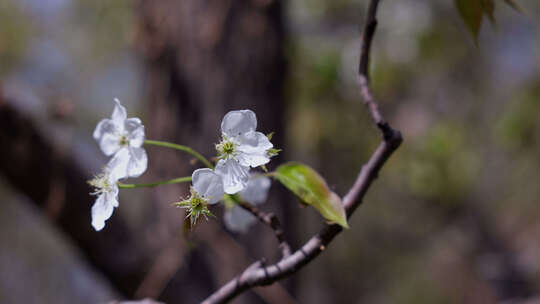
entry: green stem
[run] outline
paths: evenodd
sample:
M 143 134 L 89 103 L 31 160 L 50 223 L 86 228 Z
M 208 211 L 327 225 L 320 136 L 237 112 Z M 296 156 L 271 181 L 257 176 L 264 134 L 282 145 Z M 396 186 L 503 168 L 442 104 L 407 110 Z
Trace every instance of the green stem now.
M 206 158 L 196 151 L 189 147 L 177 144 L 167 142 L 152 140 L 145 140 L 144 142 L 145 144 L 158 146 L 176 149 L 190 154 L 196 158 L 209 168 L 213 169 L 214 167 Z
M 171 184 L 187 182 L 191 182 L 192 178 L 189 176 L 187 177 L 181 177 L 165 181 L 156 182 L 152 183 L 140 184 L 126 184 L 118 182 L 118 186 L 119 188 L 128 189 L 138 188 L 147 187 L 155 187 L 161 185 Z

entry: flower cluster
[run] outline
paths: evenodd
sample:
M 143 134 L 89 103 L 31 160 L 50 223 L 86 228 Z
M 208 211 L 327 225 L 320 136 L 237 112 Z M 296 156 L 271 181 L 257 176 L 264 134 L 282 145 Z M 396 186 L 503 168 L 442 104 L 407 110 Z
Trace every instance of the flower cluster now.
M 93 137 L 98 143 L 103 153 L 108 156 L 113 156 L 105 167 L 102 173 L 98 175 L 88 183 L 96 189 L 91 194 L 96 195 L 97 199 L 91 210 L 92 220 L 92 225 L 96 231 L 103 229 L 106 220 L 110 218 L 113 212 L 114 207 L 118 207 L 118 181 L 125 178 L 134 177 L 138 177 L 147 170 L 147 155 L 145 151 L 142 147 L 145 137 L 144 127 L 139 118 L 127 118 L 126 108 L 121 105 L 119 100 L 115 99 L 115 106 L 112 114 L 111 119 L 104 119 L 99 122 L 94 130 Z
M 212 215 L 207 206 L 221 201 L 225 194 L 232 195 L 252 204 L 259 204 L 265 201 L 271 180 L 261 175 L 250 175 L 250 169 L 266 165 L 272 156 L 276 155 L 279 150 L 273 148 L 270 137 L 256 131 L 257 121 L 254 111 L 248 110 L 231 111 L 225 115 L 221 124 L 221 140 L 216 146 L 217 154 L 217 163 L 215 167 L 205 158 L 189 147 L 145 139 L 144 127 L 139 118 L 127 118 L 126 110 L 117 99 L 111 119 L 103 119 L 97 125 L 93 135 L 104 154 L 112 157 L 101 173 L 88 183 L 96 189 L 91 193 L 98 197 L 92 208 L 92 226 L 97 230 L 104 229 L 106 219 L 110 218 L 115 207 L 118 207 L 119 180 L 126 178 L 140 176 L 147 168 L 147 154 L 142 147 L 143 143 L 175 148 L 194 155 L 210 168 L 195 169 L 191 177 L 192 184 L 189 197 L 174 204 L 184 209 L 193 226 L 201 216 L 206 218 Z M 236 205 L 233 196 L 229 196 L 225 216 L 225 223 L 231 231 L 245 231 L 255 218 Z M 157 185 L 171 182 L 161 182 L 139 186 Z M 170 180 L 176 182 L 189 180 L 189 178 Z
M 228 111 L 221 124 L 222 141 L 216 145 L 218 163 L 214 170 L 208 169 L 200 169 L 195 171 L 192 177 L 193 185 L 191 189 L 191 197 L 175 205 L 188 209 L 188 215 L 193 225 L 201 215 L 205 217 L 210 214 L 206 205 L 215 203 L 221 199 L 225 193 L 232 195 L 240 192 L 240 197 L 248 202 L 257 203 L 266 200 L 266 194 L 262 194 L 262 199 L 257 198 L 253 200 L 249 199 L 254 195 L 244 193 L 251 193 L 258 192 L 259 181 L 264 180 L 264 185 L 268 184 L 263 192 L 268 190 L 270 183 L 269 179 L 253 179 L 255 189 L 250 186 L 250 169 L 267 164 L 276 151 L 267 136 L 260 132 L 256 131 L 257 121 L 255 113 L 250 110 Z M 243 209 L 231 206 L 225 214 L 225 220 L 230 229 L 236 231 L 242 231 L 251 223 L 251 219 Z M 208 198 L 209 189 L 212 189 L 212 199 Z M 199 170 L 206 170 L 202 178 Z

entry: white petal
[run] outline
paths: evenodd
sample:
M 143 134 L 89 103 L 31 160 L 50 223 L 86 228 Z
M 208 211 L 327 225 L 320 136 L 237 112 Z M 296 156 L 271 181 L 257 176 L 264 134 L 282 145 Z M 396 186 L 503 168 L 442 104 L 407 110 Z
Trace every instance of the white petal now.
M 220 160 L 216 166 L 215 172 L 221 176 L 223 180 L 223 184 L 225 193 L 230 194 L 234 194 L 242 190 L 246 187 L 249 177 L 249 166 L 244 166 L 240 164 L 237 160 L 233 159 L 227 160 Z
M 111 217 L 114 208 L 114 204 L 118 204 L 115 197 L 114 200 L 116 203 L 112 201 L 108 195 L 102 193 L 97 199 L 91 209 L 92 225 L 96 231 L 103 229 L 105 225 L 105 221 Z
M 108 163 L 106 167 L 111 177 L 117 180 L 129 177 L 128 171 L 128 167 L 131 159 L 131 154 L 128 147 L 123 147 L 117 151 Z
M 222 133 L 230 137 L 235 137 L 243 133 L 255 130 L 257 125 L 256 115 L 253 111 L 249 110 L 240 110 L 236 111 L 231 111 L 226 114 L 223 119 L 221 126 Z
M 121 148 L 120 143 L 120 139 L 118 135 L 114 133 L 109 133 L 107 132 L 102 134 L 102 136 L 99 141 L 100 148 L 105 155 L 109 156 L 115 153 Z
M 120 102 L 117 98 L 114 99 L 115 103 L 115 106 L 113 110 L 112 116 L 112 120 L 116 125 L 121 126 L 123 127 L 124 121 L 127 117 L 127 113 L 125 107 L 122 106 Z
M 129 147 L 129 159 L 127 169 L 127 177 L 138 177 L 146 171 L 147 167 L 148 158 L 144 148 L 138 147 Z
M 212 170 L 208 168 L 204 168 L 195 170 L 192 175 L 192 181 L 194 190 L 200 195 L 207 200 L 209 204 L 215 204 L 223 197 L 224 193 L 223 187 L 222 178 Z
M 115 207 L 115 208 L 119 206 L 119 202 L 117 198 L 118 196 L 118 187 L 116 187 L 117 191 L 116 189 L 116 194 L 112 193 L 110 194 L 111 196 L 114 195 L 114 199 L 111 199 L 110 201 L 113 207 Z
M 248 166 L 255 167 L 260 166 L 266 164 L 270 161 L 270 157 L 267 154 L 267 150 L 273 147 L 272 143 L 268 140 L 267 136 L 260 132 L 253 131 L 241 135 L 236 138 L 237 142 L 239 143 L 237 149 L 238 153 L 237 158 L 243 166 Z
M 106 133 L 110 133 L 117 134 L 119 133 L 119 129 L 117 127 L 111 119 L 102 119 L 97 125 L 93 133 L 93 136 L 95 140 L 99 142 L 102 136 Z
M 128 133 L 129 145 L 133 147 L 140 147 L 143 145 L 145 137 L 145 130 L 139 118 L 130 118 L 125 120 L 124 125 L 125 131 Z
M 251 175 L 251 176 L 245 189 L 240 192 L 240 197 L 245 201 L 254 204 L 262 204 L 267 200 L 268 194 L 269 189 L 271 185 L 271 181 L 270 178 L 261 175 L 259 176 L 255 175 Z
M 238 206 L 234 206 L 229 210 L 226 211 L 224 215 L 224 222 L 226 227 L 230 230 L 235 232 L 246 233 L 248 229 L 251 225 L 255 223 L 256 219 L 252 214 L 242 208 Z

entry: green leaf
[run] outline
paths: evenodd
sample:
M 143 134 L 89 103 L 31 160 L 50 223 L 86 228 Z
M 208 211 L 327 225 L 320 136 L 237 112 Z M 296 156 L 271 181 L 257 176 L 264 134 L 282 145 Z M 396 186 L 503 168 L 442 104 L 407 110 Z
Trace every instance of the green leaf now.
M 324 179 L 313 169 L 303 164 L 295 162 L 289 162 L 278 167 L 272 176 L 279 181 L 286 187 L 300 198 L 305 204 L 313 206 L 327 220 L 332 223 L 336 223 L 345 228 L 349 228 L 344 208 L 341 200 L 339 196 L 330 190 Z
M 495 19 L 494 15 L 495 9 L 495 0 L 455 0 L 455 4 L 458 11 L 461 17 L 465 23 L 467 27 L 472 34 L 476 43 L 484 16 L 486 16 L 490 19 L 491 23 L 495 23 Z M 510 6 L 521 13 L 523 11 L 517 2 L 517 0 L 503 0 L 506 4 Z
M 495 4 L 494 0 L 482 0 L 482 7 L 484 12 L 489 18 L 492 24 L 495 23 L 494 13 L 495 9 Z
M 493 0 L 455 0 L 455 4 L 457 9 L 463 20 L 474 37 L 476 42 L 477 40 L 483 17 L 487 4 L 484 4 L 484 1 L 493 2 Z
M 523 11 L 521 7 L 517 2 L 516 0 L 504 0 L 505 3 L 515 9 L 516 11 L 523 12 Z

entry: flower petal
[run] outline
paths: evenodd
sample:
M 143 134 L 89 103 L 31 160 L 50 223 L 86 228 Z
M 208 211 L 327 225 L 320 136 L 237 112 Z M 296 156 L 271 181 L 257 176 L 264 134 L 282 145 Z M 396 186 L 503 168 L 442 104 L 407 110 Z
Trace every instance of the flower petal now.
M 246 233 L 251 225 L 255 223 L 256 219 L 252 214 L 238 206 L 234 205 L 231 209 L 226 211 L 224 215 L 224 222 L 226 227 L 230 230 L 236 232 L 242 233 Z
M 194 190 L 201 196 L 207 200 L 209 204 L 214 204 L 218 202 L 222 198 L 224 194 L 222 178 L 212 170 L 208 168 L 204 168 L 195 170 L 192 175 L 192 181 Z
M 130 118 L 125 120 L 124 124 L 124 128 L 127 133 L 128 133 L 129 145 L 132 147 L 140 147 L 143 145 L 145 137 L 145 132 L 144 125 L 142 125 L 141 120 L 138 118 Z
M 223 180 L 223 184 L 225 193 L 230 194 L 234 194 L 244 189 L 248 183 L 250 166 L 244 166 L 239 163 L 236 159 L 230 159 L 228 160 L 220 160 L 216 166 L 215 172 L 221 176 Z
M 144 148 L 138 147 L 129 147 L 129 158 L 127 168 L 127 177 L 138 177 L 146 171 L 147 167 L 148 158 Z
M 253 132 L 248 132 L 237 137 L 236 139 L 239 143 L 237 149 L 238 153 L 237 158 L 242 165 L 247 166 L 255 167 L 260 166 L 266 164 L 271 160 L 267 153 L 267 150 L 273 147 L 272 143 L 268 140 L 267 136 L 260 132 L 251 131 Z
M 235 137 L 243 133 L 256 130 L 257 122 L 256 116 L 254 112 L 250 110 L 238 110 L 236 111 L 231 111 L 226 114 L 223 119 L 221 126 L 222 133 L 230 137 Z
M 118 203 L 115 197 L 111 196 L 105 194 L 101 194 L 97 199 L 91 209 L 92 225 L 96 231 L 103 229 L 105 225 L 105 221 L 111 217 L 113 212 L 114 206 L 115 204 L 118 205 Z
M 121 148 L 120 143 L 120 139 L 118 135 L 112 132 L 105 132 L 107 133 L 103 133 L 99 141 L 100 148 L 105 155 L 109 156 L 117 152 Z
M 125 107 L 122 106 L 119 100 L 120 99 L 115 98 L 114 100 L 116 104 L 115 105 L 112 115 L 112 121 L 117 125 L 122 127 L 123 128 L 124 121 L 127 117 L 127 113 Z
M 109 133 L 118 134 L 119 132 L 118 128 L 117 127 L 111 119 L 102 119 L 97 125 L 93 133 L 93 136 L 95 140 L 99 142 L 102 137 L 105 133 Z
M 108 163 L 106 167 L 110 174 L 111 178 L 118 180 L 129 177 L 128 168 L 131 157 L 130 149 L 127 147 L 123 147 L 117 151 Z
M 264 203 L 267 199 L 269 189 L 271 185 L 271 181 L 270 178 L 260 175 L 252 174 L 245 189 L 240 192 L 240 197 L 245 201 L 254 204 L 260 204 Z

